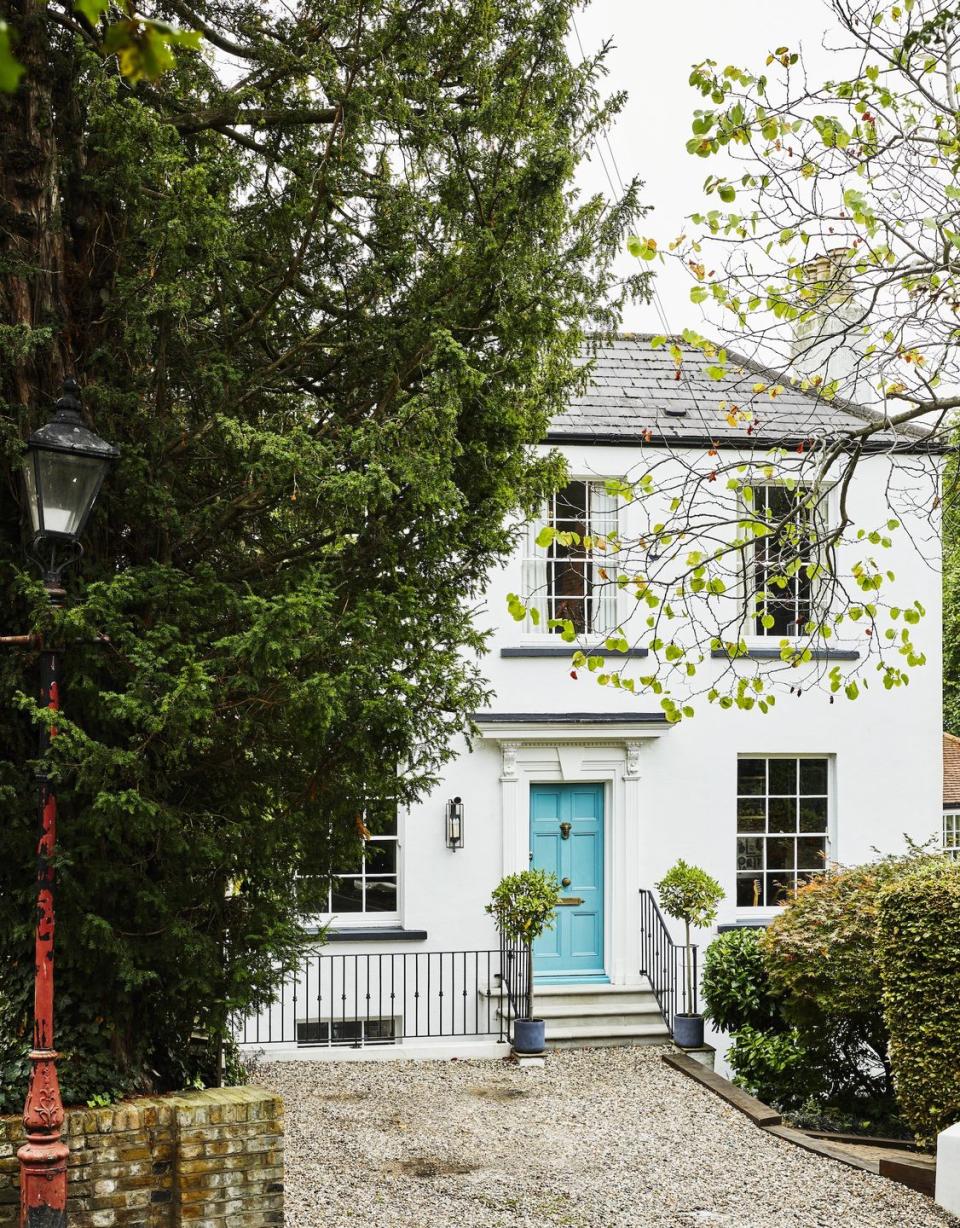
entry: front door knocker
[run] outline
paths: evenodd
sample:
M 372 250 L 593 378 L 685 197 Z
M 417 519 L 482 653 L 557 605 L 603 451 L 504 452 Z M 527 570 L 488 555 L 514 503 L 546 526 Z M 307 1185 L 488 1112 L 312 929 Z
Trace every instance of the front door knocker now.
M 561 839 L 565 840 L 569 839 L 572 824 L 569 822 L 560 822 Z

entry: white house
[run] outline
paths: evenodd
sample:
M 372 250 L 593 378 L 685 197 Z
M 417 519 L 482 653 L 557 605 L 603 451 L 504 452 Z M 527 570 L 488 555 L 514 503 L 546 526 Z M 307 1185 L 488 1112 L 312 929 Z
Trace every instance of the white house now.
M 897 535 L 885 559 L 908 603 L 919 598 L 927 612 L 917 636 L 928 658 L 906 687 L 872 686 L 852 703 L 819 687 L 781 698 L 767 715 L 698 702 L 695 718 L 670 725 L 656 698 L 598 686 L 590 670 L 571 670 L 571 649 L 547 624 L 552 616 L 572 619 L 582 648 L 600 644 L 626 617 L 634 598 L 600 579 L 600 562 L 536 547 L 537 524 L 522 535 L 517 555 L 490 580 L 485 616 L 494 630 L 485 667 L 496 695 L 435 792 L 406 813 L 369 815 L 370 850 L 332 886 L 327 943 L 271 1010 L 248 1022 L 240 1040 L 282 1056 L 370 1056 L 504 1052 L 503 953 L 485 905 L 500 876 L 537 864 L 557 872 L 566 893 L 555 930 L 534 951 L 541 1007 L 554 1043 L 597 1043 L 665 1038 L 671 1009 L 680 1009 L 669 947 L 648 895 L 654 883 L 679 856 L 708 870 L 727 892 L 717 923 L 727 926 L 767 920 L 792 886 L 829 860 L 852 864 L 935 834 L 941 801 L 940 565 L 919 524 Z M 640 508 L 609 495 L 604 480 L 655 467 L 778 442 L 790 448 L 863 421 L 863 411 L 828 404 L 789 385 L 765 403 L 748 438 L 742 422 L 729 422 L 724 407 L 748 404 L 759 375 L 756 367 L 738 367 L 719 383 L 706 375 L 704 355 L 686 346 L 679 380 L 675 360 L 645 337 L 625 335 L 598 348 L 588 388 L 552 426 L 543 446 L 563 452 L 571 483 L 544 511 L 544 523 L 575 524 L 596 536 L 638 536 Z M 750 656 L 736 663 L 707 647 L 695 686 L 764 661 L 779 667 L 781 641 L 810 595 L 793 587 L 778 596 L 771 627 L 751 615 L 742 628 Z M 880 435 L 850 484 L 859 524 L 886 521 L 888 490 L 923 451 L 921 440 L 891 452 L 889 435 Z M 852 669 L 870 645 L 862 623 L 852 624 L 822 656 L 825 668 Z M 604 656 L 642 671 L 646 650 L 642 622 L 629 635 L 628 651 Z M 510 593 L 533 596 L 543 618 L 518 622 L 506 610 Z M 462 847 L 448 847 L 448 802 L 457 797 L 462 808 Z

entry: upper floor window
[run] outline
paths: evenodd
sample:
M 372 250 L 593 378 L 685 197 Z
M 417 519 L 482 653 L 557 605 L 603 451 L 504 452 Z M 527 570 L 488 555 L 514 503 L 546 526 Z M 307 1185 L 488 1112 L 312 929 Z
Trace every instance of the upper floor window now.
M 829 766 L 827 758 L 770 758 L 743 758 L 738 761 L 737 804 L 737 906 L 751 909 L 783 905 L 794 891 L 825 868 L 827 856 L 829 791 Z
M 814 615 L 814 580 L 809 572 L 816 555 L 815 516 L 806 502 L 807 488 L 797 486 L 792 489 L 783 484 L 771 484 L 755 488 L 753 503 L 756 517 L 770 525 L 773 532 L 756 540 L 753 549 L 752 563 L 748 570 L 749 618 L 753 635 L 783 638 L 801 634 Z
M 552 497 L 542 516 L 527 526 L 523 564 L 523 588 L 529 608 L 538 609 L 539 622 L 527 617 L 526 629 L 532 631 L 550 631 L 550 619 L 569 620 L 578 635 L 607 635 L 618 626 L 616 570 L 610 559 L 618 528 L 617 497 L 608 493 L 604 482 L 580 480 L 571 483 Z M 574 535 L 564 541 L 554 539 L 546 550 L 536 545 L 537 537 L 546 524 L 554 528 L 558 533 Z

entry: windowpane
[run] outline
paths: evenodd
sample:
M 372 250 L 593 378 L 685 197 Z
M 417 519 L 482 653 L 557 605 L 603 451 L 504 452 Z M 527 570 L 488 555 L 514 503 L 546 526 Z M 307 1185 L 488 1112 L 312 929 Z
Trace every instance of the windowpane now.
M 824 837 L 802 837 L 797 840 L 797 866 L 801 869 L 823 870 L 826 860 L 826 841 Z
M 364 818 L 367 827 L 372 835 L 397 835 L 397 807 L 395 799 L 368 801 L 365 807 Z
M 767 906 L 783 906 L 787 901 L 795 888 L 795 875 L 782 872 L 767 875 Z
M 766 798 L 749 797 L 737 799 L 737 827 L 739 832 L 764 832 L 766 825 Z
M 741 908 L 749 908 L 764 907 L 765 899 L 763 888 L 763 876 L 759 874 L 747 873 L 737 873 L 737 906 Z
M 333 913 L 346 912 L 358 912 L 363 911 L 363 901 L 362 880 L 358 877 L 341 877 L 333 879 L 331 907 Z
M 795 832 L 797 827 L 797 803 L 795 798 L 771 797 L 768 802 L 768 831 L 774 833 Z
M 738 777 L 736 867 L 738 908 L 772 907 L 784 904 L 798 887 L 824 871 L 827 859 L 828 795 L 829 779 L 827 759 L 771 758 L 738 760 Z
M 392 840 L 374 841 L 369 841 L 365 848 L 366 859 L 364 869 L 364 875 L 368 878 L 372 875 L 379 876 L 387 874 L 396 875 L 397 841 Z
M 793 759 L 770 759 L 769 764 L 769 791 L 771 795 L 797 795 L 797 761 Z
M 768 839 L 766 843 L 767 866 L 768 870 L 793 870 L 795 866 L 795 842 L 793 838 L 787 837 L 780 838 L 774 837 Z
M 799 804 L 800 819 L 798 828 L 802 832 L 827 832 L 827 797 L 821 798 L 801 798 Z
M 766 794 L 766 759 L 740 759 L 738 763 L 738 794 L 745 795 Z
M 366 912 L 394 912 L 397 908 L 397 889 L 395 880 L 386 880 L 368 879 L 366 883 Z
M 758 871 L 763 871 L 763 839 L 746 838 L 740 837 L 737 841 L 737 872 Z
M 827 779 L 827 759 L 801 759 L 799 768 L 800 794 L 819 794 L 824 795 L 828 792 Z

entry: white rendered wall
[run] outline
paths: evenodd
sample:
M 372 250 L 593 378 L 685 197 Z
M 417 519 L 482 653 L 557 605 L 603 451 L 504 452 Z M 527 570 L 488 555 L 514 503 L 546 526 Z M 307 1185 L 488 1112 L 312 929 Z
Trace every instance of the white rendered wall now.
M 771 915 L 735 907 L 737 756 L 822 755 L 831 760 L 830 858 L 846 865 L 904 849 L 904 835 L 921 842 L 939 833 L 941 794 L 941 673 L 939 544 L 920 518 L 894 536 L 894 549 L 882 553 L 882 565 L 896 571 L 897 600 L 904 606 L 919 598 L 928 613 L 913 635 L 928 663 L 912 672 L 911 685 L 886 692 L 869 666 L 870 689 L 852 703 L 840 695 L 832 704 L 826 687 L 780 698 L 770 714 L 725 710 L 697 698 L 695 717 L 650 738 L 639 732 L 639 758 L 619 736 L 605 751 L 601 735 L 568 754 L 576 779 L 591 761 L 606 764 L 596 775 L 608 786 L 608 856 L 615 824 L 617 864 L 608 864 L 609 928 L 620 932 L 614 979 L 630 980 L 638 966 L 635 937 L 635 893 L 653 884 L 679 856 L 704 868 L 720 881 L 726 892 L 718 923 L 745 921 Z M 333 954 L 488 949 L 499 945 L 484 906 L 502 873 L 526 868 L 523 841 L 505 835 L 504 797 L 520 797 L 534 779 L 564 779 L 550 735 L 544 735 L 538 754 L 528 750 L 519 788 L 504 782 L 504 759 L 498 741 L 476 738 L 472 754 L 463 740 L 437 789 L 400 819 L 400 923 L 405 929 L 427 930 L 427 940 L 406 944 L 393 941 L 328 945 Z M 657 713 L 657 699 L 600 687 L 586 670 L 574 681 L 567 658 L 503 658 L 501 647 L 563 647 L 558 636 L 527 634 L 506 612 L 507 593 L 523 593 L 519 557 L 491 577 L 484 618 L 494 630 L 484 668 L 496 693 L 489 710 L 494 713 Z M 871 529 L 889 518 L 885 493 L 895 471 L 884 457 L 866 462 L 854 480 L 851 503 L 858 522 Z M 565 447 L 572 477 L 620 477 L 641 460 L 637 448 Z M 444 841 L 444 804 L 455 794 L 465 803 L 465 848 L 450 852 Z M 699 688 L 729 666 L 726 662 L 705 660 L 695 681 Z M 861 625 L 851 624 L 838 646 L 868 648 Z M 377 924 L 372 916 L 334 919 L 337 925 Z M 642 624 L 626 627 L 630 641 L 643 644 Z M 621 532 L 631 533 L 631 511 L 626 508 Z

